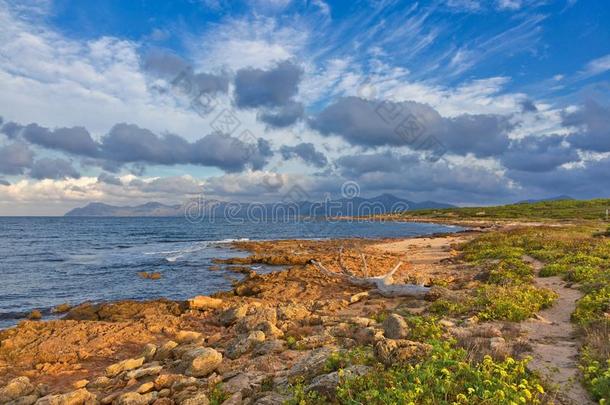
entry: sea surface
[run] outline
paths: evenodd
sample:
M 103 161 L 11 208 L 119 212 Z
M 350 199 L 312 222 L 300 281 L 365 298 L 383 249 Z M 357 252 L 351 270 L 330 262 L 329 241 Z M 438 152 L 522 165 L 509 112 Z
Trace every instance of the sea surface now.
M 53 307 L 62 303 L 77 304 L 86 301 L 98 302 L 125 299 L 150 299 L 164 297 L 171 299 L 186 299 L 199 294 L 207 294 L 231 288 L 231 280 L 241 276 L 227 270 L 210 270 L 213 259 L 248 255 L 229 247 L 229 242 L 236 240 L 300 239 L 358 237 L 366 238 L 401 237 L 460 231 L 460 227 L 433 224 L 398 222 L 334 221 L 314 221 L 246 222 L 221 220 L 190 222 L 183 218 L 99 218 L 65 217 L 0 217 L 0 329 L 14 325 L 33 309 L 38 309 L 48 316 Z M 161 280 L 148 280 L 140 278 L 137 272 L 162 272 Z M 283 268 L 261 267 L 257 272 L 280 271 Z

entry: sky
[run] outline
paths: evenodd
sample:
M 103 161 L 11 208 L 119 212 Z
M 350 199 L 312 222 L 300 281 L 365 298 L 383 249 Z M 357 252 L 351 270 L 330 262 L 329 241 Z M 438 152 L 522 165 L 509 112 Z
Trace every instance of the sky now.
M 610 167 L 610 2 L 579 0 L 472 0 L 396 1 L 251 0 L 224 2 L 217 0 L 148 0 L 87 2 L 67 0 L 0 0 L 0 215 L 58 215 L 93 201 L 125 206 L 148 202 L 179 203 L 195 198 L 266 202 L 284 200 L 298 191 L 299 199 L 339 198 L 347 183 L 365 198 L 386 193 L 416 201 L 431 200 L 465 206 L 498 204 L 561 195 L 583 198 L 608 197 Z

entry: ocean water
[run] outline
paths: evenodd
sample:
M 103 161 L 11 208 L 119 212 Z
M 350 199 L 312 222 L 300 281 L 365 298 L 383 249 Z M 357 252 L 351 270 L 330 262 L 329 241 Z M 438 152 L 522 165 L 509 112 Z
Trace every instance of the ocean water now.
M 90 218 L 68 217 L 0 217 L 0 328 L 12 326 L 33 309 L 38 309 L 47 315 L 54 306 L 63 303 L 77 304 L 86 301 L 98 302 L 125 299 L 148 299 L 164 297 L 171 299 L 185 299 L 200 294 L 208 294 L 230 288 L 231 280 L 241 276 L 227 270 L 210 270 L 212 259 L 248 255 L 230 248 L 228 242 L 241 239 L 258 240 L 300 238 L 327 238 L 360 237 L 366 238 L 401 237 L 459 231 L 463 228 L 432 224 L 397 222 L 332 221 L 230 222 L 218 219 L 212 222 L 190 222 L 183 218 Z M 136 274 L 142 271 L 157 271 L 162 273 L 161 280 L 144 280 Z M 256 271 L 281 271 L 281 268 L 263 267 Z

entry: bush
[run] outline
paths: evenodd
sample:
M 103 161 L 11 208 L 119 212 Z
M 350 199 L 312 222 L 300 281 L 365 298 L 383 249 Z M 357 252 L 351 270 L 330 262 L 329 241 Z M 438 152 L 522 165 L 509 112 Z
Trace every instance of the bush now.
M 476 304 L 479 309 L 478 316 L 480 320 L 497 320 L 520 321 L 527 319 L 543 308 L 549 307 L 557 297 L 556 293 L 550 290 L 539 288 L 529 285 L 519 285 L 509 287 L 487 286 L 480 289 L 478 293 L 477 304 Z
M 577 304 L 576 309 L 572 315 L 572 319 L 581 325 L 585 326 L 596 320 L 600 320 L 605 318 L 605 314 L 610 308 L 610 285 L 606 285 L 600 289 L 589 293 L 579 300 Z
M 466 350 L 453 348 L 449 343 L 445 342 L 436 346 L 431 356 L 419 364 L 395 366 L 387 370 L 380 366 L 370 374 L 341 382 L 337 390 L 337 398 L 341 404 L 468 404 L 483 403 L 506 404 L 518 403 L 541 404 L 544 397 L 544 390 L 538 378 L 526 371 L 526 361 L 519 361 L 509 358 L 502 362 L 495 362 L 487 355 L 481 363 L 475 364 L 468 361 Z
M 324 369 L 328 373 L 354 365 L 369 365 L 374 362 L 375 358 L 371 347 L 365 346 L 360 346 L 347 351 L 342 351 L 334 352 L 327 358 Z
M 502 260 L 496 264 L 492 265 L 487 282 L 489 283 L 501 285 L 511 285 L 529 282 L 533 279 L 533 271 L 532 266 L 526 263 L 522 259 L 512 258 Z

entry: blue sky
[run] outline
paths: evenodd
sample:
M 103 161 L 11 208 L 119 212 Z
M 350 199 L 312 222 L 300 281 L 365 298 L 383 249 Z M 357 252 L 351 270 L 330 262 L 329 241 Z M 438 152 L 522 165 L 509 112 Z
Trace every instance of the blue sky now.
M 0 116 L 3 122 L 0 149 L 0 214 L 57 214 L 90 201 L 128 204 L 154 200 L 177 203 L 200 193 L 211 198 L 275 200 L 298 184 L 313 198 L 328 193 L 337 194 L 344 181 L 357 181 L 364 196 L 388 192 L 415 200 L 433 199 L 463 205 L 498 203 L 561 194 L 585 198 L 602 195 L 610 153 L 610 3 L 599 1 L 571 0 L 509 0 L 361 1 L 349 2 L 281 0 L 217 1 L 212 0 L 144 1 L 0 0 L 0 39 L 6 44 L 0 52 Z M 444 145 L 442 159 L 429 160 L 429 152 L 396 138 L 374 112 L 381 105 L 415 115 L 428 135 Z M 185 70 L 204 95 L 215 102 L 212 111 L 194 111 L 192 97 L 171 84 Z M 217 118 L 225 109 L 241 124 L 236 130 L 220 134 Z

